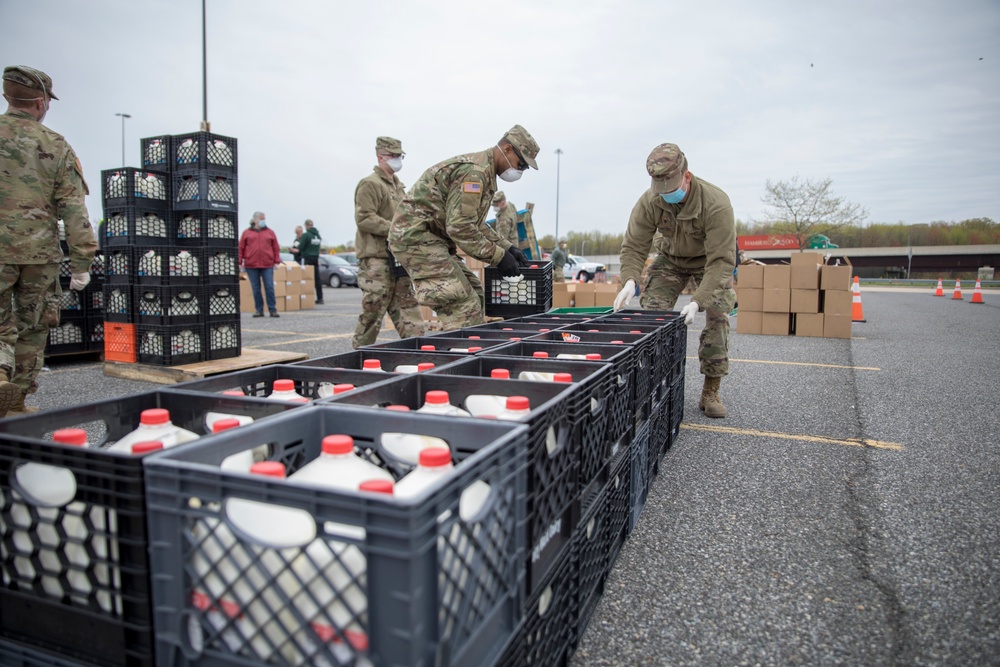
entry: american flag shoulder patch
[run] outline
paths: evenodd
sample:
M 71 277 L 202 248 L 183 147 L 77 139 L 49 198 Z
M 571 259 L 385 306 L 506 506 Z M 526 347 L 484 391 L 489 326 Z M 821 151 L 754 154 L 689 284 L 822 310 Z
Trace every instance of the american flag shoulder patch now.
M 482 184 L 477 182 L 463 182 L 462 189 L 463 193 L 469 193 L 482 194 Z

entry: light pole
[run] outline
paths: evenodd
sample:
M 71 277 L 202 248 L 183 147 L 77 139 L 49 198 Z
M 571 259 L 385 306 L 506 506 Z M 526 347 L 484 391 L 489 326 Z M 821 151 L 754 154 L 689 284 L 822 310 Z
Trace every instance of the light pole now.
M 558 246 L 559 238 L 559 197 L 560 175 L 560 167 L 561 155 L 563 152 L 559 147 L 554 151 L 557 156 L 557 181 L 556 196 L 555 219 L 555 237 L 556 246 Z
M 585 250 L 586 244 L 588 241 L 588 239 L 584 239 L 582 242 L 581 247 L 581 253 L 580 251 L 581 256 L 585 256 Z
M 131 118 L 131 115 L 124 113 L 117 113 L 114 115 L 121 117 L 122 121 L 121 122 L 122 132 L 121 130 L 122 138 L 122 161 L 121 165 L 126 167 L 125 158 L 125 119 Z

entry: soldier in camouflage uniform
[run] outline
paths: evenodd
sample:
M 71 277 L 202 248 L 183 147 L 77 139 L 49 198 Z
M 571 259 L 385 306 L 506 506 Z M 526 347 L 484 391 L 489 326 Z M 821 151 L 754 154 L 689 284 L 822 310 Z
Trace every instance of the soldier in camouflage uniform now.
M 3 69 L 3 94 L 8 103 L 7 111 L 0 119 L 0 235 L 3 254 L 0 258 L 0 418 L 38 411 L 24 405 L 25 396 L 37 390 L 36 379 L 43 366 L 45 348 L 50 327 L 59 325 L 61 289 L 59 283 L 59 270 L 63 256 L 59 241 L 58 220 L 63 219 L 70 253 L 71 289 L 83 290 L 90 281 L 89 270 L 97 249 L 97 242 L 89 221 L 84 199 L 88 191 L 77 156 L 64 138 L 41 124 L 53 96 L 51 79 L 41 71 L 20 65 Z
M 560 240 L 557 247 L 551 254 L 550 259 L 553 264 L 553 280 L 556 282 L 565 282 L 565 278 L 563 270 L 565 265 L 568 261 L 568 254 L 565 248 L 567 244 L 565 240 Z
M 706 310 L 706 324 L 701 334 L 699 348 L 700 369 L 705 379 L 699 406 L 709 417 L 721 418 L 727 415 L 718 393 L 721 380 L 729 371 L 729 314 L 736 300 L 732 282 L 736 258 L 736 229 L 733 208 L 727 195 L 716 186 L 691 174 L 686 158 L 675 144 L 658 145 L 647 158 L 647 170 L 652 178 L 652 185 L 639 199 L 632 211 L 621 249 L 621 277 L 624 287 L 615 302 L 615 311 L 627 305 L 633 295 L 652 245 L 657 250 L 642 287 L 641 305 L 644 309 L 671 310 L 690 277 L 698 283 L 690 303 L 680 311 L 688 324 L 699 310 Z
M 496 213 L 496 218 L 495 229 L 498 235 L 512 244 L 513 246 L 518 247 L 519 243 L 517 229 L 517 214 L 516 207 L 507 202 L 505 195 L 502 191 L 497 191 L 492 200 L 492 205 Z
M 401 169 L 404 153 L 399 140 L 389 137 L 378 137 L 376 141 L 377 164 L 372 173 L 360 181 L 355 192 L 355 218 L 357 226 L 355 249 L 359 264 L 358 285 L 362 291 L 362 308 L 352 341 L 355 349 L 375 342 L 380 330 L 383 317 L 387 312 L 401 338 L 420 336 L 425 332 L 425 326 L 408 275 L 395 276 L 388 251 L 387 236 L 394 212 L 405 193 L 404 186 L 395 173 Z
M 520 276 L 520 267 L 529 264 L 523 253 L 485 224 L 485 217 L 495 191 L 497 175 L 506 182 L 515 182 L 528 167 L 538 169 L 535 160 L 539 150 L 537 143 L 523 127 L 515 124 L 494 147 L 444 160 L 425 171 L 397 208 L 388 236 L 390 249 L 410 275 L 418 303 L 436 310 L 443 330 L 452 330 L 480 323 L 484 320 L 484 295 L 481 280 L 457 257 L 457 246 L 470 256 L 497 267 L 502 277 Z

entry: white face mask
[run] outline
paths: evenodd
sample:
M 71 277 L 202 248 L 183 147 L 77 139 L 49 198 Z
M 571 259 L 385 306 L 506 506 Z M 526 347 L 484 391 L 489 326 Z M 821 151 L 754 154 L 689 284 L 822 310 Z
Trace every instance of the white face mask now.
M 403 163 L 402 157 L 398 156 L 386 160 L 386 163 L 393 173 L 397 173 L 402 169 Z
M 504 156 L 509 168 L 499 175 L 500 179 L 506 182 L 514 182 L 520 179 L 523 173 L 512 166 L 509 159 L 504 152 Z

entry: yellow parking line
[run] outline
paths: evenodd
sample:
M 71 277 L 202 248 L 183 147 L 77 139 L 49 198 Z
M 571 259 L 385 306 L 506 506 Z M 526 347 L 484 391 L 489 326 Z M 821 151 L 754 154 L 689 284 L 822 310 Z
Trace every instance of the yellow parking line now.
M 747 435 L 757 437 L 772 438 L 824 444 L 833 444 L 846 446 L 863 447 L 900 451 L 904 449 L 903 444 L 876 440 L 864 438 L 856 438 L 840 439 L 827 437 L 764 431 L 753 429 L 745 429 L 730 427 L 701 424 L 689 424 L 681 423 L 680 428 L 684 429 L 735 435 Z
M 746 359 L 736 359 L 730 358 L 729 362 L 754 363 L 765 364 L 786 365 L 803 366 L 827 368 L 859 370 L 864 371 L 881 371 L 881 368 L 875 367 L 865 367 L 828 364 L 805 362 L 798 362 Z M 694 356 L 688 356 L 685 358 L 697 360 L 700 357 Z

